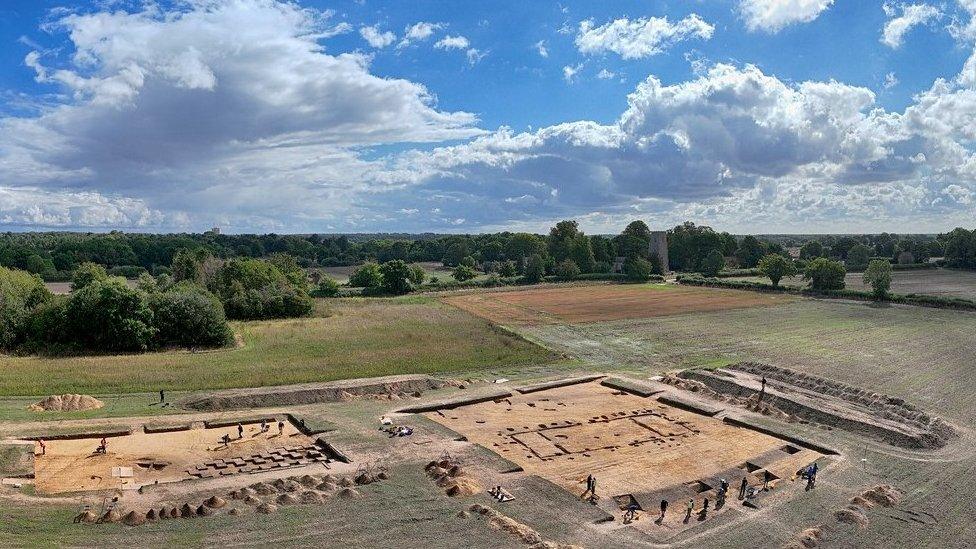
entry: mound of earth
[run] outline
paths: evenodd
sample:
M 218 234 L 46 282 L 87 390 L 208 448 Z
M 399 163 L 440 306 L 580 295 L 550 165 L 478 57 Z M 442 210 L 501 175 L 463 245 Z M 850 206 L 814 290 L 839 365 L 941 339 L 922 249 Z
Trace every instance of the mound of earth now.
M 318 491 L 319 490 L 325 492 L 333 492 L 338 489 L 337 485 L 333 483 L 328 481 L 324 481 L 316 487 Z
M 250 505 L 260 505 L 263 503 L 262 500 L 256 497 L 248 495 L 244 500 L 245 504 Z
M 487 518 L 489 526 L 515 536 L 524 544 L 528 545 L 533 549 L 583 549 L 578 546 L 572 545 L 566 545 L 544 540 L 540 534 L 529 526 L 519 522 L 489 507 L 478 504 L 473 504 L 467 509 L 475 516 L 483 516 Z M 458 514 L 463 517 L 469 516 Z
M 121 513 L 118 509 L 113 508 L 102 515 L 97 521 L 99 523 L 117 523 L 121 521 L 123 517 Z
M 241 513 L 240 509 L 234 508 L 227 513 L 230 515 L 235 516 L 239 516 Z
M 146 513 L 145 517 L 147 521 L 155 521 L 159 520 L 159 514 L 155 509 L 151 509 Z
M 344 488 L 338 492 L 338 496 L 345 499 L 358 499 L 362 497 L 359 492 L 352 488 Z
M 446 491 L 447 495 L 453 497 L 474 495 L 482 492 L 483 488 L 478 482 L 466 477 L 457 477 L 453 483 L 449 485 Z
M 269 503 L 264 503 L 260 505 L 255 509 L 260 513 L 267 514 L 273 513 L 277 511 L 277 507 L 273 504 Z
M 86 510 L 78 515 L 74 518 L 74 522 L 79 523 L 92 523 L 97 522 L 98 518 L 92 510 Z
M 874 504 L 886 507 L 890 507 L 895 505 L 901 500 L 902 496 L 901 492 L 888 485 L 879 485 L 862 493 L 860 497 Z
M 146 518 L 144 514 L 135 511 L 131 511 L 127 514 L 126 514 L 122 521 L 125 524 L 131 526 L 138 526 L 146 523 Z
M 300 477 L 293 479 L 302 485 L 308 488 L 313 488 L 320 482 L 317 478 L 311 475 L 306 474 Z
M 203 502 L 205 506 L 214 509 L 218 509 L 224 507 L 228 503 L 223 499 L 217 496 L 212 496 Z
M 866 528 L 869 523 L 869 519 L 861 508 L 853 505 L 837 510 L 834 513 L 834 518 L 840 522 L 859 526 L 861 528 Z
M 192 507 L 186 502 L 179 510 L 180 516 L 184 518 L 189 518 L 197 516 L 196 509 Z
M 276 487 L 266 483 L 257 483 L 250 486 L 251 490 L 252 488 L 256 494 L 265 496 L 270 495 L 277 493 Z
M 62 412 L 73 411 L 82 411 L 98 409 L 103 407 L 104 403 L 90 395 L 70 394 L 63 395 L 51 395 L 40 401 L 29 406 L 29 410 L 38 412 L 47 411 L 58 411 Z
M 808 528 L 798 534 L 796 540 L 784 546 L 784 549 L 811 549 L 817 547 L 823 539 L 823 532 L 820 527 L 811 527 L 813 528 Z
M 198 516 L 210 516 L 214 514 L 213 510 L 207 506 L 202 504 L 196 508 L 196 512 Z
M 232 492 L 231 491 L 230 495 L 233 499 L 238 500 L 243 500 L 250 496 L 254 496 L 258 494 L 253 488 L 249 487 L 244 487 L 240 489 Z
M 301 502 L 307 504 L 312 504 L 323 503 L 325 500 L 323 496 L 319 493 L 315 491 L 310 490 L 302 493 L 301 496 Z
M 447 495 L 451 497 L 463 497 L 481 493 L 484 489 L 476 480 L 466 475 L 466 471 L 457 463 L 446 459 L 438 461 L 432 461 L 425 467 L 427 475 L 431 478 L 438 487 L 444 488 Z
M 279 495 L 276 501 L 279 505 L 294 505 L 299 503 L 298 497 L 290 493 Z

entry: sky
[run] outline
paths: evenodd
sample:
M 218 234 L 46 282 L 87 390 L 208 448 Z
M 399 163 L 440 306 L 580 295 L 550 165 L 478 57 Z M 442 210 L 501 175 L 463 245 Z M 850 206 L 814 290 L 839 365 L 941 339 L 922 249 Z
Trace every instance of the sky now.
M 216 226 L 229 233 L 544 231 L 559 219 L 576 219 L 587 233 L 612 233 L 638 218 L 659 230 L 688 220 L 733 233 L 924 233 L 976 226 L 976 1 L 766 0 L 489 1 L 273 0 L 1 0 L 0 5 L 0 230 L 201 231 Z

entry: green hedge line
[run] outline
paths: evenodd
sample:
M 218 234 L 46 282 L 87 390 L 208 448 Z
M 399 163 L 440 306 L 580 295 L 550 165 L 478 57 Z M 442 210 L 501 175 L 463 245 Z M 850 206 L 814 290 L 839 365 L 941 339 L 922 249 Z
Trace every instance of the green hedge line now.
M 768 283 L 745 281 L 736 281 L 687 275 L 677 277 L 680 284 L 775 293 L 785 293 L 818 297 L 848 299 L 868 301 L 878 301 L 871 292 L 846 289 L 827 292 L 818 292 L 805 288 L 786 287 L 782 286 L 775 287 Z M 897 294 L 889 293 L 887 297 L 880 301 L 892 303 L 931 307 L 976 311 L 976 301 L 962 298 L 937 296 L 918 294 Z

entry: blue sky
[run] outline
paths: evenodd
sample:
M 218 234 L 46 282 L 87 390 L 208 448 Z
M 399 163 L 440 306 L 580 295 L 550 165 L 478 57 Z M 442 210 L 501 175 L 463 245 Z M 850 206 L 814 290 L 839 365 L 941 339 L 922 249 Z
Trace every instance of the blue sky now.
M 548 2 L 194 0 L 174 2 L 7 0 L 0 11 L 0 229 L 201 230 L 216 224 L 231 232 L 440 231 L 541 230 L 561 218 L 576 218 L 589 232 L 615 231 L 635 218 L 663 228 L 687 219 L 736 232 L 925 232 L 970 225 L 976 203 L 976 158 L 973 154 L 975 0 L 888 2 L 853 0 L 768 0 Z

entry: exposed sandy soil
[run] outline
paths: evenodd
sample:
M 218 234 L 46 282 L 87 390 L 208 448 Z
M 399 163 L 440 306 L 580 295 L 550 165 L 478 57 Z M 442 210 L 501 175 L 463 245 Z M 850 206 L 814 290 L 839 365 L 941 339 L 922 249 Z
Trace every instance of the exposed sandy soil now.
M 46 441 L 45 454 L 35 456 L 35 484 L 39 492 L 46 493 L 72 492 L 85 490 L 130 489 L 157 482 L 171 482 L 193 478 L 185 470 L 206 461 L 222 458 L 227 459 L 259 453 L 272 448 L 311 444 L 312 440 L 298 431 L 290 422 L 285 422 L 283 435 L 279 436 L 276 425 L 268 432 L 260 434 L 258 424 L 245 425 L 244 439 L 238 439 L 237 426 L 193 429 L 159 433 L 134 432 L 128 435 L 106 437 L 106 454 L 95 453 L 101 437 Z M 128 467 L 133 471 L 130 479 L 112 475 L 115 467 Z M 232 441 L 226 446 L 219 441 L 225 433 Z M 40 454 L 39 443 L 35 453 Z
M 724 310 L 775 305 L 794 300 L 790 296 L 667 285 L 596 285 L 577 287 L 559 287 L 528 290 L 479 293 L 442 297 L 443 301 L 479 316 L 504 325 L 567 323 L 583 323 L 630 319 L 650 318 L 695 312 Z

